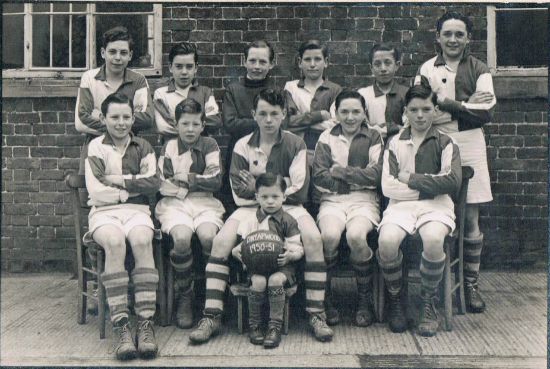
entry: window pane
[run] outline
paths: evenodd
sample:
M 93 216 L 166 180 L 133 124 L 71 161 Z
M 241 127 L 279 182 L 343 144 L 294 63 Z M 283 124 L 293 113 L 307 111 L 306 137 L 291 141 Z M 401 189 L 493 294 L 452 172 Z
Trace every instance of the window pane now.
M 496 12 L 497 58 L 497 66 L 505 66 L 538 67 L 547 65 L 548 45 L 548 18 L 546 9 L 539 10 L 499 10 Z
M 57 15 L 53 17 L 53 24 L 55 25 L 53 28 L 53 43 L 52 47 L 53 53 L 53 67 L 69 67 L 69 55 L 68 51 L 69 47 L 69 15 Z
M 68 3 L 54 3 L 53 6 L 53 11 L 56 12 L 67 12 L 71 9 L 69 8 L 70 4 Z
M 73 3 L 72 6 L 72 11 L 77 12 L 83 12 L 87 10 L 87 4 L 85 3 Z
M 83 68 L 86 67 L 86 15 L 79 15 L 77 16 L 73 16 L 72 25 L 72 67 L 79 67 Z
M 34 13 L 39 12 L 49 12 L 50 10 L 50 4 L 48 3 L 35 3 L 37 4 L 33 4 L 32 10 Z
M 9 13 L 14 13 L 23 12 L 24 10 L 24 5 L 23 3 L 13 4 L 7 3 L 2 5 L 2 10 L 4 14 Z
M 20 68 L 24 66 L 24 19 L 24 15 L 11 15 L 13 16 L 3 15 L 2 20 L 2 65 L 3 69 Z
M 153 12 L 153 4 L 139 3 L 96 3 L 96 12 Z
M 33 15 L 32 18 L 33 30 L 32 35 L 32 62 L 33 66 L 49 67 L 50 43 L 50 26 L 49 15 Z
M 152 66 L 152 60 L 153 50 L 148 50 L 149 39 L 148 32 L 148 15 L 98 15 L 96 18 L 96 58 L 98 67 L 103 63 L 100 52 L 102 44 L 102 36 L 104 32 L 116 26 L 123 26 L 127 28 L 134 42 L 133 55 L 132 59 L 129 64 L 130 67 L 148 67 Z

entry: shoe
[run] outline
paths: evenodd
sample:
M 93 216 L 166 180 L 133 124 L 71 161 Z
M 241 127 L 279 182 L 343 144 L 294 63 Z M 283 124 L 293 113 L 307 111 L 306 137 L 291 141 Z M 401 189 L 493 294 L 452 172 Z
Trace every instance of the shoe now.
M 268 331 L 264 339 L 263 344 L 264 348 L 274 348 L 278 347 L 281 341 L 281 328 L 277 326 L 270 323 L 268 329 Z
M 219 314 L 214 316 L 210 315 L 210 316 L 205 315 L 199 322 L 196 329 L 189 334 L 189 340 L 193 343 L 197 344 L 207 342 L 211 337 L 216 335 L 219 333 L 221 326 L 221 314 Z
M 87 313 L 91 314 L 92 315 L 97 315 L 98 313 L 98 302 L 97 297 L 98 299 L 98 288 L 97 288 L 94 283 L 94 287 L 91 289 L 90 294 L 95 298 L 88 298 L 87 301 Z
M 315 314 L 310 314 L 309 324 L 314 334 L 316 339 L 322 342 L 330 341 L 334 335 L 333 331 L 327 324 L 325 318 L 324 313 L 319 313 Z
M 467 311 L 471 313 L 482 313 L 486 310 L 486 305 L 479 291 L 477 283 L 472 284 L 468 283 L 465 283 L 465 299 Z
M 437 309 L 435 305 L 436 300 L 435 296 L 422 296 L 423 305 L 421 309 L 418 327 L 418 332 L 421 336 L 428 337 L 434 336 L 438 330 L 439 324 Z
M 332 303 L 332 298 L 328 296 L 325 300 L 325 304 L 326 322 L 328 325 L 333 326 L 339 324 L 340 320 L 340 313 Z
M 114 351 L 117 359 L 120 360 L 129 360 L 135 358 L 137 355 L 137 351 L 132 337 L 130 324 L 127 319 L 121 319 L 123 320 L 113 327 L 115 343 Z
M 152 321 L 148 319 L 138 321 L 138 325 L 136 335 L 136 340 L 139 354 L 141 358 L 152 358 L 156 357 L 158 350 L 158 345 L 157 345 Z
M 188 289 L 179 293 L 176 311 L 176 326 L 183 329 L 187 329 L 192 328 L 193 324 L 193 299 L 194 295 L 193 290 L 190 286 Z
M 401 293 L 395 294 L 389 294 L 389 314 L 388 318 L 390 330 L 394 333 L 401 333 L 407 330 L 407 321 L 401 298 Z
M 264 333 L 260 325 L 253 325 L 249 327 L 249 339 L 252 344 L 256 345 L 260 345 L 264 344 Z
M 358 296 L 358 301 L 357 306 L 358 306 L 355 317 L 354 324 L 360 327 L 366 327 L 372 324 L 375 320 L 375 316 L 373 302 L 372 290 L 370 289 L 367 291 L 359 291 Z

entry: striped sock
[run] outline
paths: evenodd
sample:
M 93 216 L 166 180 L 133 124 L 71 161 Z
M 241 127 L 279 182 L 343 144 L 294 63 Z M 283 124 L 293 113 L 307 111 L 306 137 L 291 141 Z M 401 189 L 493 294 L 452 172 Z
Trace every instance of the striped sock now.
M 441 260 L 433 261 L 429 260 L 425 257 L 425 253 L 422 253 L 420 268 L 421 284 L 421 294 L 428 296 L 432 296 L 436 294 L 439 283 L 441 280 L 443 275 L 445 263 L 445 254 Z
M 478 277 L 479 273 L 480 265 L 481 254 L 483 246 L 483 234 L 481 234 L 480 237 L 472 239 L 473 238 L 464 238 L 464 276 L 465 282 L 473 285 L 477 284 Z
M 105 287 L 107 302 L 109 306 L 111 321 L 114 324 L 123 318 L 128 318 L 129 314 L 127 293 L 128 295 L 128 287 L 129 279 L 128 274 L 125 270 L 121 272 L 111 273 L 110 274 L 104 273 L 101 275 L 104 287 Z
M 151 319 L 154 315 L 156 308 L 156 293 L 158 286 L 159 278 L 158 271 L 153 268 L 137 268 L 132 271 L 132 279 L 134 283 L 135 297 L 135 303 L 134 307 L 137 317 L 143 319 Z
M 284 288 L 281 286 L 271 287 L 271 285 L 268 289 L 268 294 L 270 313 L 270 324 L 276 324 L 280 328 L 281 328 L 283 320 L 285 301 L 286 297 Z
M 324 306 L 325 292 L 326 276 L 327 278 L 325 262 L 306 262 L 304 276 L 306 291 L 306 311 L 309 313 L 323 313 L 325 309 Z
M 387 288 L 388 292 L 394 296 L 399 294 L 401 290 L 403 281 L 402 276 L 402 271 L 403 255 L 400 249 L 397 258 L 387 261 L 383 260 L 380 256 L 379 251 L 376 252 L 379 265 L 381 269 Z
M 356 278 L 359 291 L 368 291 L 373 277 L 374 266 L 373 262 L 372 253 L 371 256 L 368 260 L 359 262 L 351 259 L 350 262 L 352 267 L 356 274 Z
M 190 248 L 181 253 L 177 253 L 176 250 L 171 250 L 170 255 L 170 262 L 174 269 L 175 273 L 175 287 L 174 285 L 176 291 L 186 291 L 190 287 L 192 279 L 192 272 L 193 256 L 192 251 Z
M 223 313 L 223 302 L 225 290 L 229 277 L 229 267 L 223 259 L 211 256 L 205 270 L 206 282 L 206 297 L 204 313 L 209 315 Z

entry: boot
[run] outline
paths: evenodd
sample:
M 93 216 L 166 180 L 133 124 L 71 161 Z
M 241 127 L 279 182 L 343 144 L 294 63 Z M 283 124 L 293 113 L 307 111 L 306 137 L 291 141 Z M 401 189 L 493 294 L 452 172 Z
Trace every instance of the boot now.
M 422 292 L 421 296 L 422 300 L 422 304 L 419 321 L 418 328 L 418 332 L 421 336 L 428 337 L 434 336 L 438 330 L 439 324 L 438 314 L 436 306 L 436 298 L 434 295 L 424 294 Z
M 262 318 L 262 308 L 265 294 L 261 292 L 250 290 L 248 294 L 249 322 L 249 339 L 252 344 L 257 345 L 262 345 L 264 342 L 264 333 L 261 326 Z
M 281 333 L 282 321 L 270 320 L 268 326 L 268 330 L 263 342 L 264 348 L 274 348 L 279 346 L 281 339 Z
M 479 291 L 477 281 L 474 283 L 470 283 L 465 281 L 465 299 L 467 311 L 471 313 L 482 313 L 486 310 L 486 305 Z
M 309 321 L 309 325 L 311 329 L 312 329 L 316 339 L 322 342 L 330 341 L 334 335 L 333 330 L 327 326 L 325 314 L 323 313 L 310 313 Z
M 205 314 L 203 318 L 199 321 L 197 327 L 189 336 L 189 340 L 193 343 L 197 344 L 207 342 L 211 337 L 216 335 L 219 333 L 221 326 L 221 314 L 217 314 L 213 315 L 209 314 Z
M 396 294 L 390 293 L 389 296 L 389 314 L 388 318 L 390 330 L 394 333 L 401 333 L 407 330 L 407 321 L 403 305 L 401 296 L 401 292 Z
M 370 325 L 374 322 L 375 318 L 374 307 L 371 283 L 364 285 L 358 285 L 358 296 L 357 309 L 354 324 L 360 327 L 366 327 Z
M 485 311 L 486 306 L 479 292 L 478 285 L 479 271 L 484 238 L 482 232 L 476 237 L 464 237 L 464 266 L 465 300 L 467 311 L 473 313 L 481 313 Z
M 180 290 L 178 300 L 176 311 L 176 326 L 183 329 L 187 329 L 193 327 L 193 306 L 194 294 L 193 289 L 190 285 L 186 290 Z
M 139 353 L 141 358 L 152 358 L 156 357 L 158 350 L 158 346 L 156 340 L 152 321 L 148 319 L 139 320 L 136 334 L 136 339 Z
M 115 346 L 114 350 L 117 360 L 127 360 L 135 358 L 137 355 L 137 351 L 132 337 L 130 324 L 127 318 L 123 318 L 113 325 L 114 338 L 115 342 Z
M 326 323 L 331 326 L 339 324 L 340 320 L 340 313 L 334 305 L 333 300 L 334 300 L 331 292 L 332 272 L 333 267 L 327 270 L 327 281 L 325 287 L 325 303 Z

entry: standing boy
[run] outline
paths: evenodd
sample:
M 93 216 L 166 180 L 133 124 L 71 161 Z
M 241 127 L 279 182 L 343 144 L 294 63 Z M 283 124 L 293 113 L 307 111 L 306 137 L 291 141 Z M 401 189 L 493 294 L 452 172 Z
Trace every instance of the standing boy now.
M 373 254 L 367 243 L 367 235 L 380 220 L 379 196 L 376 189 L 380 179 L 380 169 L 379 161 L 382 148 L 382 140 L 377 130 L 369 129 L 365 121 L 365 101 L 358 92 L 344 90 L 335 99 L 337 126 L 323 131 L 316 146 L 313 168 L 313 180 L 316 187 L 322 194 L 320 208 L 317 220 L 323 241 L 325 260 L 327 267 L 327 279 L 325 301 L 328 324 L 337 324 L 340 320 L 338 311 L 335 307 L 330 291 L 332 273 L 338 261 L 338 248 L 342 232 L 346 230 L 347 242 L 351 250 L 350 261 L 356 275 L 358 290 L 357 309 L 354 322 L 357 326 L 366 327 L 374 322 L 374 314 L 372 288 L 372 278 L 374 269 Z
M 168 86 L 160 87 L 155 91 L 153 100 L 155 111 L 155 120 L 158 132 L 166 139 L 173 138 L 178 136 L 177 120 L 175 118 L 175 110 L 177 105 L 186 98 L 191 98 L 200 103 L 205 116 L 205 126 L 207 131 L 217 129 L 221 124 L 221 119 L 219 113 L 219 109 L 211 89 L 205 86 L 199 85 L 195 79 L 198 68 L 198 55 L 196 47 L 193 43 L 183 42 L 172 47 L 168 57 L 171 76 Z
M 107 129 L 105 133 L 91 141 L 85 163 L 85 171 L 86 185 L 90 199 L 88 203 L 92 208 L 89 214 L 89 231 L 84 237 L 91 237 L 105 250 L 105 269 L 102 278 L 105 289 L 115 336 L 115 355 L 120 360 L 134 358 L 138 351 L 141 357 L 155 357 L 158 350 L 152 322 L 156 306 L 156 293 L 159 276 L 154 264 L 152 244 L 154 226 L 151 219 L 148 196 L 156 193 L 159 188 L 159 178 L 155 154 L 152 147 L 146 140 L 136 137 L 130 132 L 135 120 L 132 101 L 123 93 L 116 93 L 106 97 L 101 105 L 101 123 Z M 129 278 L 125 268 L 126 240 L 130 245 L 135 261 L 135 267 L 131 274 L 135 293 L 135 310 L 138 320 L 136 337 L 137 351 L 134 343 L 128 318 L 129 313 L 127 296 Z
M 162 149 L 158 164 L 162 180 L 160 190 L 164 197 L 156 204 L 155 215 L 160 222 L 162 231 L 173 238 L 174 247 L 170 254 L 170 261 L 175 271 L 175 295 L 177 300 L 176 325 L 181 328 L 191 328 L 193 323 L 192 304 L 194 297 L 192 286 L 192 273 L 193 255 L 191 245 L 191 237 L 196 233 L 202 246 L 205 257 L 209 256 L 214 236 L 223 224 L 222 218 L 225 210 L 221 202 L 212 196 L 221 186 L 221 174 L 220 151 L 214 138 L 200 136 L 205 127 L 203 105 L 191 98 L 187 98 L 175 106 L 175 118 L 177 123 L 178 137 L 168 140 Z
M 378 261 L 389 292 L 389 327 L 394 332 L 403 332 L 408 328 L 401 299 L 402 279 L 402 262 L 403 256 L 400 250 L 401 241 L 409 234 L 419 233 L 423 244 L 423 249 L 420 267 L 422 304 L 418 327 L 419 334 L 423 336 L 432 336 L 436 334 L 439 325 L 437 311 L 435 304 L 437 289 L 443 274 L 445 262 L 444 239 L 455 227 L 454 205 L 451 196 L 457 194 L 461 183 L 461 166 L 458 148 L 451 138 L 439 132 L 432 124 L 438 109 L 436 105 L 436 96 L 427 84 L 413 86 L 405 96 L 405 113 L 410 126 L 391 138 L 385 148 L 382 175 L 382 191 L 390 200 L 379 227 L 378 252 Z
M 229 274 L 228 258 L 237 241 L 237 232 L 241 222 L 255 215 L 256 206 L 255 191 L 256 178 L 261 174 L 268 172 L 281 175 L 287 184 L 285 193 L 286 199 L 283 209 L 297 221 L 305 249 L 306 259 L 305 281 L 306 289 L 306 309 L 310 314 L 309 322 L 316 338 L 322 341 L 331 340 L 333 331 L 326 325 L 324 310 L 324 292 L 326 276 L 321 237 L 313 219 L 301 205 L 306 201 L 309 182 L 309 173 L 306 162 L 306 148 L 302 139 L 291 133 L 280 129 L 286 114 L 284 95 L 278 91 L 269 89 L 261 91 L 254 99 L 252 115 L 258 126 L 254 131 L 237 141 L 232 155 L 230 175 L 231 186 L 235 202 L 239 207 L 229 218 L 214 240 L 211 257 L 206 268 L 206 297 L 204 317 L 190 336 L 190 340 L 195 343 L 207 342 L 211 336 L 218 333 L 221 325 L 221 315 L 223 311 L 223 298 Z

